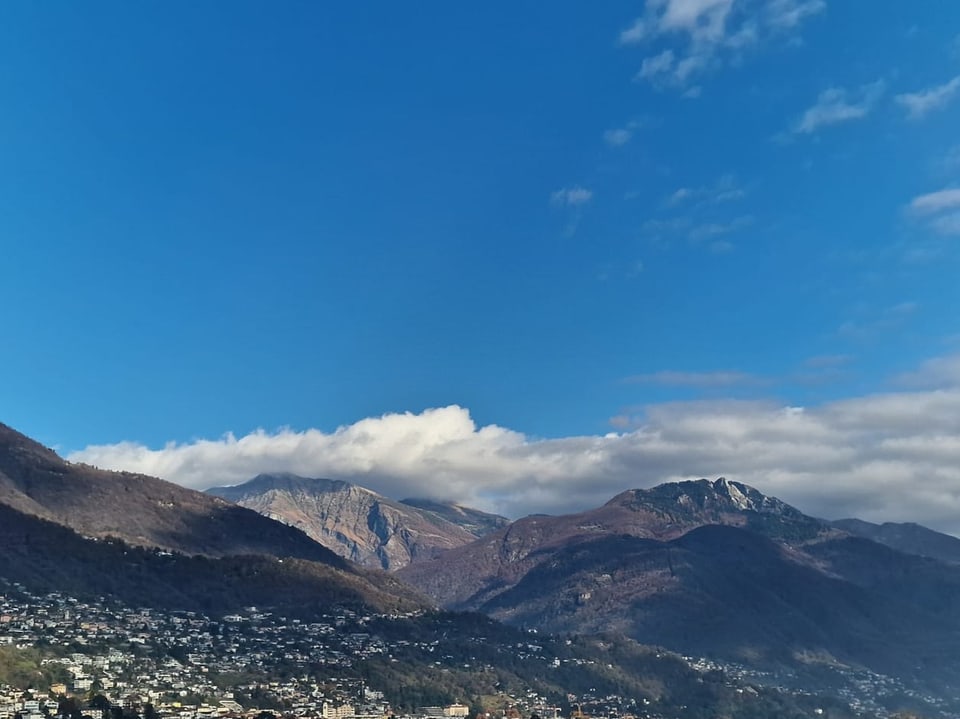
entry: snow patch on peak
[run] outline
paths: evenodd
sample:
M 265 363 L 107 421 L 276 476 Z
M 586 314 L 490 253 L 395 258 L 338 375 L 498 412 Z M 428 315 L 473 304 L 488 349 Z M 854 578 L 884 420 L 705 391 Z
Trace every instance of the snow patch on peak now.
M 729 499 L 738 509 L 745 510 L 756 509 L 754 502 L 745 494 L 741 490 L 735 482 L 730 482 L 724 478 L 720 478 L 714 484 L 715 489 L 721 494 Z

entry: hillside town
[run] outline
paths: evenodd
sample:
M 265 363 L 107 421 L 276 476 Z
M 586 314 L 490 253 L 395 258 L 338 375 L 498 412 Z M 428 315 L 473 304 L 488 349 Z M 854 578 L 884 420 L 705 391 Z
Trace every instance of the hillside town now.
M 0 647 L 41 649 L 47 684 L 38 680 L 27 686 L 0 686 L 0 719 L 44 719 L 62 712 L 64 696 L 82 699 L 82 715 L 100 719 L 140 716 L 146 719 L 212 719 L 216 717 L 267 719 L 272 715 L 315 719 L 382 719 L 386 717 L 461 718 L 476 710 L 463 699 L 442 706 L 392 707 L 383 690 L 357 677 L 356 664 L 374 658 L 394 662 L 412 647 L 436 656 L 435 666 L 451 665 L 455 658 L 444 654 L 436 641 L 386 640 L 369 627 L 383 619 L 395 620 L 412 615 L 380 615 L 341 608 L 313 623 L 282 617 L 255 606 L 216 619 L 185 610 L 168 612 L 120 606 L 104 597 L 87 603 L 61 593 L 33 594 L 17 583 L 0 586 Z M 500 696 L 499 716 L 511 719 L 535 715 L 543 719 L 557 719 L 565 713 L 583 717 L 657 716 L 629 697 L 567 694 L 564 709 L 532 690 Z M 888 677 L 863 671 L 850 673 L 848 684 L 837 691 L 859 714 L 884 716 L 883 696 L 905 693 L 949 715 L 949 709 L 934 697 L 921 695 Z M 683 657 L 698 672 L 723 672 L 750 691 L 750 684 L 772 686 L 797 694 L 790 674 L 763 674 L 743 666 L 722 664 L 695 657 Z M 571 660 L 547 656 L 538 644 L 529 642 L 509 648 L 518 659 L 554 667 Z

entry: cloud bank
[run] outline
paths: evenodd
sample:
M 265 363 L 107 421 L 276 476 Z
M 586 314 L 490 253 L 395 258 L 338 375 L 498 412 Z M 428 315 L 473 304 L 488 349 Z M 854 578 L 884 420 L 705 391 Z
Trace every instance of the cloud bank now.
M 464 407 L 453 406 L 365 419 L 328 433 L 317 429 L 258 431 L 239 438 L 232 435 L 153 449 L 133 443 L 89 447 L 70 456 L 69 460 L 154 475 L 194 488 L 242 482 L 261 472 L 284 471 L 349 480 L 393 497 L 422 496 L 451 499 L 515 517 L 534 512 L 563 513 L 597 506 L 624 489 L 690 478 L 725 476 L 754 486 L 812 514 L 832 518 L 854 515 L 872 521 L 915 521 L 960 535 L 960 356 L 932 360 L 902 378 L 904 390 L 845 399 L 805 408 L 755 401 L 695 401 L 650 405 L 637 415 L 614 418 L 621 431 L 605 435 L 539 439 L 496 425 L 478 426 Z

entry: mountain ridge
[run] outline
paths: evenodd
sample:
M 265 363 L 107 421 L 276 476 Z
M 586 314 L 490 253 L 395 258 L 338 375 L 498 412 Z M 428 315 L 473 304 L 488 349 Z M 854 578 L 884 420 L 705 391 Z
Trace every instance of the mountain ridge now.
M 933 530 L 913 522 L 896 523 L 888 522 L 877 524 L 853 518 L 830 521 L 831 525 L 857 536 L 866 538 L 905 553 L 934 558 L 952 564 L 960 564 L 960 538 Z
M 623 492 L 599 507 L 572 515 L 527 517 L 435 560 L 406 567 L 397 574 L 450 610 L 479 611 L 506 622 L 550 632 L 621 632 L 643 643 L 760 666 L 774 662 L 796 666 L 815 656 L 838 666 L 865 667 L 922 681 L 950 683 L 954 691 L 960 666 L 960 608 L 948 598 L 960 595 L 960 568 L 902 552 L 844 531 L 745 485 L 722 479 L 672 483 Z
M 376 571 L 362 569 L 306 536 L 302 531 L 221 499 L 146 475 L 109 471 L 64 461 L 56 453 L 4 424 L 0 424 L 0 514 L 5 518 L 3 530 L 7 574 L 23 573 L 31 581 L 44 583 L 44 575 L 30 572 L 30 567 L 46 567 L 48 576 L 59 576 L 76 590 L 97 593 L 97 586 L 122 586 L 124 576 L 132 586 L 174 586 L 168 565 L 150 558 L 169 555 L 179 571 L 224 603 L 231 603 L 231 597 L 257 594 L 236 577 L 273 577 L 261 589 L 261 599 L 279 587 L 306 603 L 310 596 L 384 605 L 389 594 L 408 606 L 427 606 L 427 602 L 413 590 Z M 191 596 L 190 601 L 204 601 L 203 596 L 167 588 L 171 596 Z M 88 577 L 77 557 L 87 557 L 93 565 Z M 118 560 L 128 553 L 142 566 L 130 567 L 131 561 Z M 215 580 L 218 570 L 224 578 L 224 588 Z M 116 571 L 102 571 L 101 564 Z M 71 547 L 76 558 L 64 549 Z

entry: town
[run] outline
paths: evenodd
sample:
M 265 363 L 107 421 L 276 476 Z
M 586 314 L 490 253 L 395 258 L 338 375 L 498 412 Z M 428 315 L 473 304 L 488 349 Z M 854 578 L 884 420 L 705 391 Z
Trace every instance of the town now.
M 317 622 L 288 619 L 254 607 L 215 620 L 193 612 L 166 612 L 122 607 L 104 597 L 95 602 L 84 602 L 57 592 L 39 596 L 12 582 L 0 594 L 0 647 L 41 648 L 50 656 L 42 662 L 56 680 L 48 686 L 0 687 L 0 719 L 40 719 L 56 713 L 58 696 L 106 697 L 113 706 L 140 711 L 149 706 L 150 715 L 182 719 L 198 719 L 219 716 L 265 717 L 264 712 L 327 719 L 368 719 L 399 715 L 378 689 L 351 675 L 350 668 L 376 655 L 397 662 L 391 655 L 409 647 L 410 641 L 398 640 L 390 644 L 365 629 L 373 620 L 394 620 L 412 616 L 365 614 L 343 608 Z M 561 710 L 531 691 L 521 697 L 503 696 L 507 717 L 536 714 L 543 719 L 557 719 Z M 419 706 L 412 714 L 424 717 L 466 717 L 471 707 L 457 702 L 444 706 Z M 518 656 L 535 661 L 544 661 L 533 644 L 517 648 Z M 307 676 L 306 667 L 323 667 L 330 675 L 322 679 Z M 415 647 L 427 652 L 436 651 L 436 641 Z M 441 666 L 452 657 L 437 655 L 436 666 Z M 84 709 L 83 713 L 97 719 L 95 708 Z M 108 709 L 102 709 L 102 719 L 108 719 Z M 584 705 L 596 697 L 583 697 Z
M 466 663 L 443 650 L 438 640 L 387 639 L 371 627 L 414 617 L 410 615 L 381 615 L 341 607 L 314 621 L 290 619 L 254 606 L 216 619 L 194 612 L 125 607 L 105 597 L 85 602 L 59 592 L 37 595 L 16 583 L 0 584 L 0 648 L 40 650 L 43 672 L 25 686 L 0 685 L 0 719 L 40 719 L 65 714 L 63 698 L 75 697 L 83 710 L 71 718 L 112 719 L 211 719 L 218 717 L 257 719 L 286 716 L 314 719 L 381 719 L 388 717 L 461 718 L 480 711 L 464 696 L 446 704 L 399 707 L 389 701 L 389 688 L 363 678 L 359 666 L 372 659 L 397 664 L 412 650 L 429 654 L 441 671 L 451 668 L 484 671 L 492 667 Z M 597 693 L 567 694 L 562 702 L 527 687 L 517 692 L 516 687 L 486 701 L 491 717 L 556 719 L 567 713 L 574 717 L 659 717 L 642 699 Z M 836 693 L 859 714 L 885 716 L 884 696 L 908 695 L 948 716 L 955 716 L 943 702 L 910 689 L 891 678 L 870 672 L 850 671 Z M 751 685 L 772 687 L 796 695 L 805 694 L 788 674 L 765 673 L 740 665 L 722 664 L 695 657 L 683 657 L 690 667 L 701 673 L 721 672 L 749 692 Z M 508 648 L 516 661 L 540 663 L 545 670 L 588 660 L 550 656 L 532 639 Z

